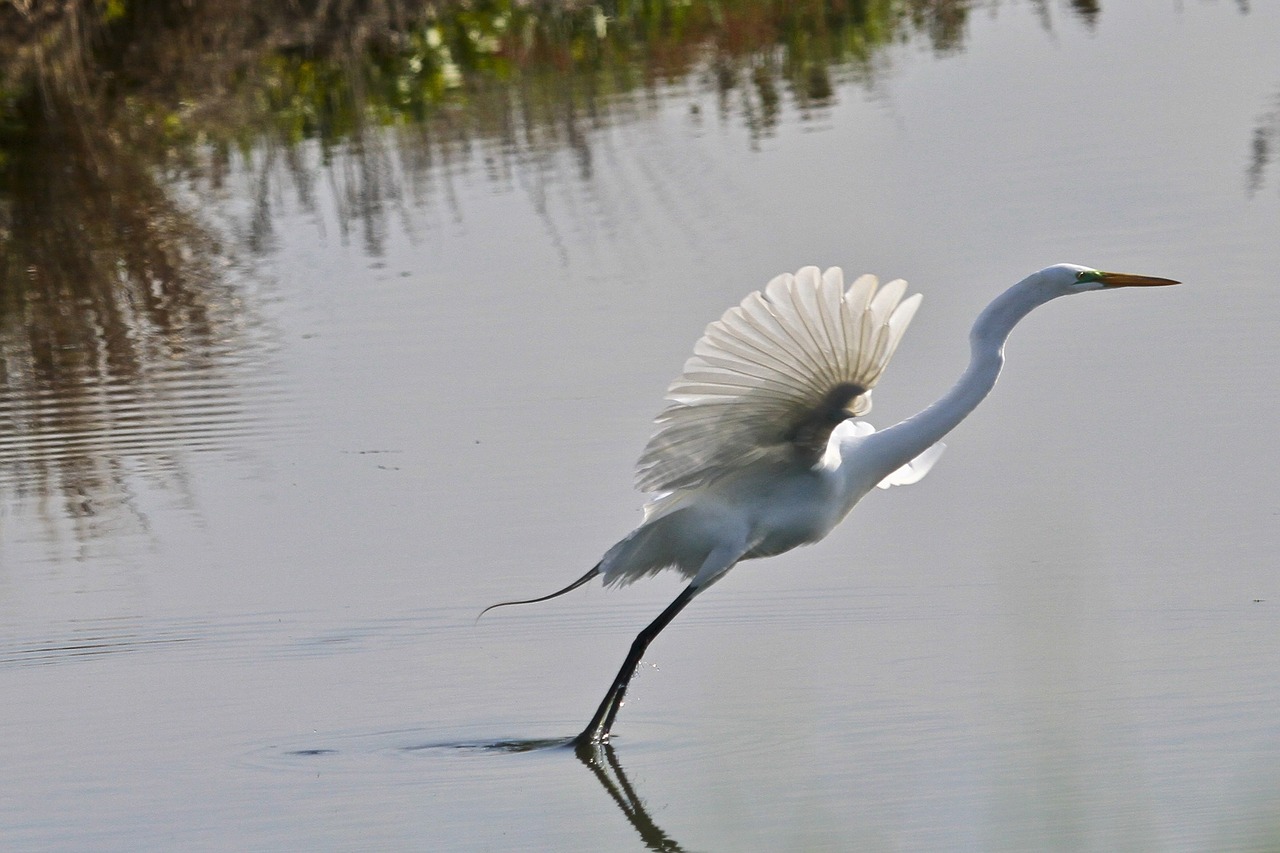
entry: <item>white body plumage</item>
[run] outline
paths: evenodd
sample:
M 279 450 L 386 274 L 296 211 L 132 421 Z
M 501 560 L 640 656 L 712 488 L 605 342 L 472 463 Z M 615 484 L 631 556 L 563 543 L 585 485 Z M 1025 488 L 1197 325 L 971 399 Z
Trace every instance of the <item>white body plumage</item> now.
M 815 466 L 800 460 L 760 460 L 726 474 L 708 484 L 659 495 L 648 504 L 646 521 L 606 553 L 599 567 L 606 583 L 627 583 L 670 566 L 704 587 L 741 560 L 775 555 L 823 539 L 875 486 L 903 484 L 920 479 L 941 453 L 943 445 L 937 445 L 903 472 L 901 479 L 888 478 L 876 465 L 859 464 L 858 446 L 872 433 L 863 423 L 850 421 L 847 427 L 834 430 L 825 463 Z

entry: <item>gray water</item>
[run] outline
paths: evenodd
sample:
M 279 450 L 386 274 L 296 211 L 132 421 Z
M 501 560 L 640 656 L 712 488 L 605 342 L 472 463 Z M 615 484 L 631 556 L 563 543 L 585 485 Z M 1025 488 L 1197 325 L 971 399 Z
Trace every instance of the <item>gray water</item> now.
M 172 187 L 228 236 L 253 244 L 202 290 L 199 340 L 170 337 L 130 382 L 47 391 L 37 383 L 9 387 L 0 401 L 0 840 L 5 849 L 446 850 L 1280 850 L 1280 503 L 1275 482 L 1276 364 L 1280 357 L 1280 5 L 1194 2 L 1109 4 L 1094 18 L 1055 4 L 1007 3 L 970 12 L 961 46 L 933 51 L 909 37 L 877 54 L 874 74 L 839 75 L 831 98 L 811 108 L 783 96 L 774 124 L 761 132 L 694 74 L 627 96 L 571 145 L 483 142 L 426 172 L 411 165 L 421 138 L 412 127 L 383 129 L 336 152 L 303 142 L 291 173 L 265 146 L 238 153 L 220 184 Z M 920 485 L 874 494 L 824 543 L 741 567 L 688 608 L 651 648 L 616 725 L 612 752 L 590 767 L 565 750 L 498 748 L 572 736 L 585 723 L 634 636 L 681 588 L 671 576 L 474 618 L 487 603 L 549 592 L 578 576 L 641 518 L 631 470 L 664 393 L 704 325 L 776 273 L 814 264 L 907 279 L 926 299 L 876 396 L 873 424 L 894 423 L 937 398 L 964 367 L 968 324 L 992 296 L 1029 272 L 1058 261 L 1182 279 L 1182 287 L 1084 296 L 1047 305 L 1015 331 L 999 388 L 949 439 L 947 455 Z M 377 216 L 351 217 L 352 184 L 375 179 L 391 190 Z

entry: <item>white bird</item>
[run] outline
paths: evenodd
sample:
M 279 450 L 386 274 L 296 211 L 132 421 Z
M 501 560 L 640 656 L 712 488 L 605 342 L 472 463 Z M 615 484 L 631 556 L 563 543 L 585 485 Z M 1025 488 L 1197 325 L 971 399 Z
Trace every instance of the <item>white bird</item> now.
M 913 483 L 922 478 L 942 454 L 941 440 L 990 393 L 1002 368 L 1004 343 L 1014 326 L 1033 309 L 1058 297 L 1104 289 L 1178 284 L 1169 279 L 1106 272 L 1061 263 L 1036 272 L 1005 291 L 979 315 L 970 333 L 971 362 L 954 386 L 935 403 L 910 418 L 881 431 L 855 419 L 870 410 L 870 395 L 920 304 L 920 294 L 902 300 L 907 284 L 899 279 L 878 288 L 875 277 L 862 275 L 845 291 L 841 268 L 806 267 L 777 277 L 708 326 L 681 374 L 670 386 L 653 435 L 637 463 L 636 487 L 650 494 L 642 524 L 608 551 L 598 564 L 568 587 L 541 598 L 495 604 L 489 608 L 549 600 L 602 575 L 606 585 L 626 584 L 671 567 L 690 579 L 688 586 L 633 642 L 630 652 L 589 724 L 572 742 L 580 748 L 606 742 L 630 680 L 649 644 L 691 600 L 742 560 L 775 555 L 824 538 L 872 488 Z

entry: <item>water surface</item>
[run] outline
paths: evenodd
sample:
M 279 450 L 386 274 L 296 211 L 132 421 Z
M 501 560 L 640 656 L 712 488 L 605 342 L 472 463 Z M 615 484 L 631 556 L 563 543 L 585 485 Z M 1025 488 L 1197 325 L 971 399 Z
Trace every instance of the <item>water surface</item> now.
M 1279 11 L 1269 5 L 1005 3 L 841 7 L 815 24 L 736 7 L 720 25 L 691 13 L 644 36 L 573 15 L 534 22 L 529 56 L 504 53 L 505 23 L 440 19 L 364 62 L 281 47 L 241 76 L 260 90 L 181 77 L 206 99 L 151 118 L 144 85 L 94 125 L 23 113 L 23 132 L 78 142 L 8 154 L 0 440 L 0 842 L 15 849 L 1271 850 L 1280 845 L 1280 713 L 1274 364 L 1280 356 Z M 522 749 L 570 736 L 587 720 L 634 634 L 680 591 L 672 577 L 474 618 L 493 601 L 548 592 L 576 578 L 641 517 L 630 474 L 665 389 L 705 324 L 776 273 L 812 263 L 907 278 L 926 300 L 877 395 L 873 423 L 892 423 L 934 400 L 963 368 L 968 323 L 1003 286 L 1059 260 L 1182 279 L 1182 288 L 1088 296 L 1048 305 L 1014 333 L 1000 387 L 948 440 L 949 452 L 922 484 L 871 496 L 826 542 L 742 567 L 687 609 L 651 648 L 617 724 L 613 751 L 585 764 L 565 749 Z

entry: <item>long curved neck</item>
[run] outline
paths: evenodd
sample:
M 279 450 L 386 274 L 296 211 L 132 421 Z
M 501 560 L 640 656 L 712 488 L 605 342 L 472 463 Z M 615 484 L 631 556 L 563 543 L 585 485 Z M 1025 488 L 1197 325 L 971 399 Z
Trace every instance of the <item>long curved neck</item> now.
M 1014 285 L 998 297 L 979 315 L 970 333 L 971 358 L 968 366 L 956 384 L 936 402 L 912 417 L 869 437 L 867 441 L 879 449 L 873 456 L 883 461 L 885 475 L 897 469 L 940 440 L 974 410 L 993 388 L 1004 364 L 1003 349 L 1009 334 L 1016 324 L 1037 307 L 1062 294 L 1039 287 L 1033 276 Z

